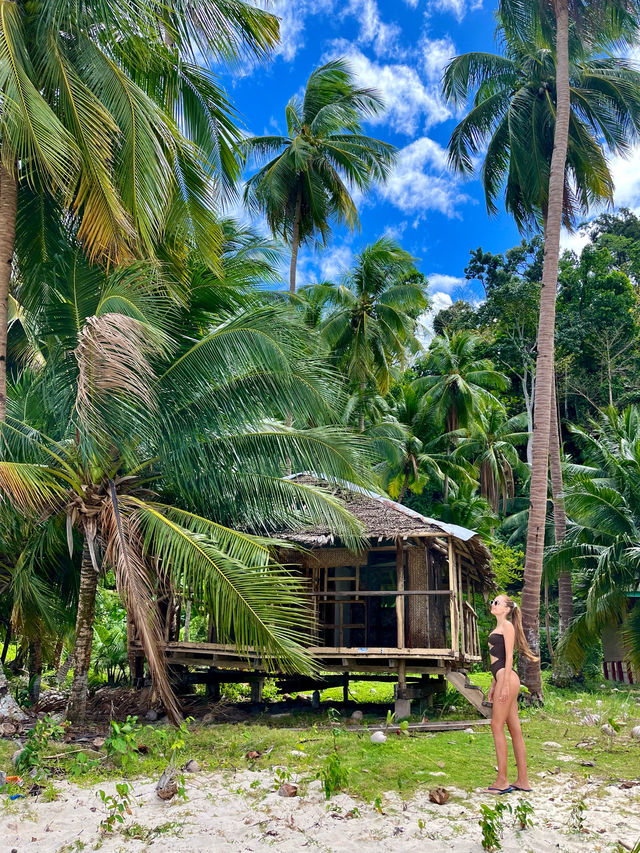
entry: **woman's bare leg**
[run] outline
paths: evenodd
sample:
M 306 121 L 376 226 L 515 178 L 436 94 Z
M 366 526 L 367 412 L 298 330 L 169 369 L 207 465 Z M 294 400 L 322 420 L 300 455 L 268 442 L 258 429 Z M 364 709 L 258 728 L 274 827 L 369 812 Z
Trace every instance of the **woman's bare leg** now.
M 505 726 L 510 708 L 512 704 L 511 689 L 509 699 L 505 702 L 500 702 L 499 698 L 501 686 L 498 682 L 494 694 L 492 713 L 491 726 L 496 754 L 498 771 L 496 779 L 492 786 L 501 789 L 507 788 L 509 784 L 507 772 L 508 756 L 508 747 L 505 732 Z
M 525 788 L 531 787 L 528 779 L 527 768 L 526 748 L 519 719 L 517 699 L 518 695 L 520 683 L 518 679 L 517 689 L 512 703 L 508 713 L 506 722 L 511 736 L 513 749 L 517 768 L 517 778 L 515 783 L 518 787 Z

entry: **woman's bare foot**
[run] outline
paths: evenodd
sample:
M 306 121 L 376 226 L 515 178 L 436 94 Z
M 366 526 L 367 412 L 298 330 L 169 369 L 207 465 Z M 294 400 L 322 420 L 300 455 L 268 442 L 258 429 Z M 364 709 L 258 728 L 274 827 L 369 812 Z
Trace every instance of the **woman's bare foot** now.
M 511 788 L 511 786 L 507 779 L 502 779 L 498 778 L 493 784 L 488 786 L 483 792 L 493 794 L 499 794 L 508 792 Z

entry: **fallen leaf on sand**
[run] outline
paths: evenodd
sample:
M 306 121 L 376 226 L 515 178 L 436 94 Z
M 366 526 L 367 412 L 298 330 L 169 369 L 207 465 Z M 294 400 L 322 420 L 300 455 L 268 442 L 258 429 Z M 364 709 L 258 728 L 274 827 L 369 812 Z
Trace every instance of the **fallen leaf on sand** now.
M 158 797 L 163 800 L 170 800 L 175 796 L 178 790 L 178 786 L 176 778 L 176 769 L 173 767 L 167 767 L 160 778 L 156 786 L 156 792 Z
M 293 797 L 297 796 L 298 787 L 294 784 L 288 783 L 283 783 L 278 791 L 278 795 L 284 797 Z
M 449 792 L 443 787 L 439 787 L 434 789 L 429 792 L 429 797 L 430 801 L 435 803 L 439 805 L 443 805 L 449 800 L 450 796 Z

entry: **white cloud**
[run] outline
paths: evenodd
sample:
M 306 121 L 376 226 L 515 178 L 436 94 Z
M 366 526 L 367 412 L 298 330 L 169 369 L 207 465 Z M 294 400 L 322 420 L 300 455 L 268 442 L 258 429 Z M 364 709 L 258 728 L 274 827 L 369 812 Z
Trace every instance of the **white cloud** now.
M 430 0 L 429 5 L 429 10 L 439 12 L 450 13 L 454 15 L 459 22 L 464 18 L 468 11 L 475 11 L 482 8 L 482 0 L 454 0 Z
M 429 81 L 439 86 L 441 81 L 445 66 L 456 56 L 457 52 L 453 41 L 447 36 L 442 38 L 432 39 L 425 36 L 421 40 L 419 47 L 422 67 Z
M 561 238 L 560 245 L 561 251 L 573 251 L 579 256 L 581 253 L 583 248 L 589 243 L 590 239 L 586 229 L 581 229 L 572 233 L 563 228 L 561 234 Z
M 458 206 L 471 200 L 461 189 L 459 181 L 447 168 L 447 152 L 435 141 L 427 137 L 422 137 L 400 150 L 396 165 L 384 185 L 378 187 L 378 195 L 407 214 L 416 214 L 414 225 L 424 218 L 426 210 L 436 210 L 449 217 L 456 217 Z
M 433 326 L 433 322 L 435 317 L 440 311 L 449 307 L 454 303 L 449 293 L 437 291 L 431 294 L 432 307 L 418 318 L 418 324 L 416 336 L 425 349 L 429 344 L 434 335 Z
M 377 0 L 347 0 L 346 4 L 340 0 L 254 0 L 255 5 L 268 10 L 280 18 L 280 42 L 275 51 L 276 55 L 281 55 L 287 62 L 293 60 L 308 38 L 305 34 L 311 17 L 321 15 L 326 18 L 333 17 L 351 17 L 356 19 L 360 26 L 356 43 L 371 46 L 377 56 L 396 54 L 401 48 L 401 28 L 393 22 L 387 23 L 382 19 Z
M 627 156 L 619 155 L 613 155 L 610 159 L 610 167 L 615 187 L 614 197 L 616 206 L 633 207 L 640 205 L 640 145 L 636 144 L 631 149 Z
M 264 9 L 276 15 L 280 20 L 280 42 L 274 51 L 276 55 L 280 55 L 288 62 L 292 61 L 298 52 L 305 44 L 305 30 L 308 17 L 314 15 L 329 15 L 335 13 L 336 0 L 254 0 L 254 5 Z M 244 70 L 249 74 L 256 66 L 250 65 Z
M 384 235 L 390 239 L 401 242 L 403 236 L 409 223 L 405 220 L 393 224 L 385 226 Z
M 319 255 L 320 280 L 336 282 L 346 273 L 352 264 L 353 260 L 353 253 L 350 247 L 345 245 L 336 247 L 330 247 L 322 251 Z
M 396 132 L 412 136 L 417 132 L 444 121 L 452 116 L 452 112 L 441 97 L 439 82 L 444 62 L 438 66 L 448 49 L 443 46 L 451 43 L 444 39 L 431 42 L 435 47 L 433 51 L 428 50 L 428 40 L 423 40 L 421 47 L 424 78 L 419 74 L 417 67 L 404 63 L 384 64 L 372 60 L 351 43 L 343 39 L 332 41 L 328 58 L 344 57 L 348 61 L 361 86 L 376 88 L 381 93 L 386 107 L 385 111 L 369 121 L 375 124 L 380 123 L 388 124 Z
M 444 293 L 450 295 L 456 288 L 466 286 L 467 282 L 465 278 L 457 277 L 450 275 L 436 273 L 432 273 L 427 276 L 430 287 L 438 290 L 441 294 Z
M 348 4 L 342 13 L 343 16 L 352 15 L 360 22 L 360 29 L 357 41 L 361 44 L 372 45 L 376 55 L 381 56 L 400 51 L 400 43 L 401 29 L 396 23 L 387 24 L 382 21 L 376 0 L 349 0 Z

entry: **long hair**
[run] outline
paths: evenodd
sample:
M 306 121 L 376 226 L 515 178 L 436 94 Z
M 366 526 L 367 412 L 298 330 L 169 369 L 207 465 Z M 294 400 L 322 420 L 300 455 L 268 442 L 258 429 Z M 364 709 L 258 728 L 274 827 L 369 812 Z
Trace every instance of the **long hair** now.
M 522 620 L 520 608 L 516 602 L 508 596 L 504 595 L 506 605 L 509 609 L 509 617 L 513 625 L 515 633 L 515 645 L 519 652 L 531 661 L 535 662 L 539 661 L 539 657 L 534 655 L 530 648 L 525 636 L 522 625 Z

